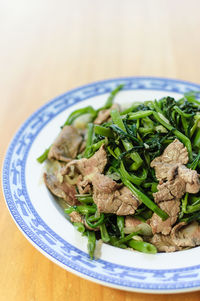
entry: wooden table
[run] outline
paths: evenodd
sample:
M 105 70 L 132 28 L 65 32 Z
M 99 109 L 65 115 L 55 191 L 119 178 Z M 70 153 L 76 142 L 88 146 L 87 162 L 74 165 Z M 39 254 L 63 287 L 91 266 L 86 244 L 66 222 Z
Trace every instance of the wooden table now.
M 27 117 L 48 100 L 72 88 L 101 79 L 125 76 L 143 75 L 162 76 L 183 79 L 200 83 L 200 2 L 196 0 L 185 1 L 177 0 L 106 0 L 64 0 L 8 1 L 0 2 L 0 35 L 1 39 L 0 52 L 0 93 L 1 97 L 0 124 L 0 154 L 2 160 L 8 144 L 16 130 Z M 200 292 L 175 295 L 149 295 L 125 292 L 109 288 L 87 281 L 67 272 L 50 261 L 40 253 L 28 242 L 17 228 L 9 214 L 1 194 L 0 229 L 1 244 L 0 251 L 0 301 L 62 301 L 66 300 L 75 301 L 102 301 L 113 300 L 117 301 L 166 300 L 200 300 Z

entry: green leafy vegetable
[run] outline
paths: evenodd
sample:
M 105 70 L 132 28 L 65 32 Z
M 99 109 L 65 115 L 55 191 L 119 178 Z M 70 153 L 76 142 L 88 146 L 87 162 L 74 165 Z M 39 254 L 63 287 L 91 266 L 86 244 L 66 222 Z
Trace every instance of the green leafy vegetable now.
M 43 154 L 39 157 L 38 156 L 37 160 L 39 163 L 43 163 L 48 157 L 49 149 L 51 148 L 49 148 L 45 150 Z
M 96 239 L 95 232 L 91 231 L 88 230 L 87 232 L 88 242 L 87 246 L 88 248 L 88 252 L 91 259 L 93 259 L 94 255 L 95 248 L 96 244 Z
M 142 241 L 132 239 L 128 242 L 128 246 L 140 252 L 152 254 L 156 254 L 157 252 L 157 250 L 155 246 L 149 243 Z

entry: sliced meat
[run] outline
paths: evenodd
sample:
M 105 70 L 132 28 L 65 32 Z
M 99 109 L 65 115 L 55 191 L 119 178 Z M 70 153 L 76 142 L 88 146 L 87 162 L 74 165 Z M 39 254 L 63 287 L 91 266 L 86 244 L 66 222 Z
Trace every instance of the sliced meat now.
M 119 105 L 117 104 L 113 104 L 111 107 L 111 108 L 103 110 L 101 110 L 98 112 L 98 116 L 97 117 L 94 121 L 94 123 L 99 125 L 107 121 L 110 117 L 110 113 L 112 109 L 116 109 L 119 110 Z
M 199 191 L 200 187 L 199 176 L 196 171 L 191 170 L 182 165 L 188 163 L 188 154 L 187 150 L 184 146 L 179 140 L 175 139 L 172 143 L 167 146 L 162 155 L 154 159 L 151 163 L 151 167 L 154 167 L 155 169 L 156 176 L 159 181 L 159 185 L 157 187 L 158 191 L 155 193 L 153 195 L 155 202 L 158 203 L 161 209 L 168 213 L 169 217 L 166 221 L 162 221 L 161 218 L 154 213 L 150 220 L 150 224 L 152 228 L 152 233 L 161 233 L 165 235 L 168 235 L 176 221 L 180 210 L 180 200 L 185 193 L 185 192 L 196 193 Z M 173 250 L 175 246 L 169 247 L 166 241 L 166 250 Z
M 98 193 L 102 191 L 102 193 L 110 194 L 117 190 L 122 186 L 116 182 L 109 177 L 99 173 L 98 172 L 92 180 L 92 182 L 94 190 L 98 192 Z
M 74 223 L 81 223 L 88 229 L 92 231 L 99 231 L 99 227 L 93 228 L 90 227 L 86 222 L 85 218 L 79 213 L 75 211 L 73 211 L 73 212 L 69 214 L 71 222 Z
M 134 214 L 136 209 L 137 209 L 140 204 L 140 202 L 131 192 L 127 187 L 122 187 L 119 191 L 119 197 L 116 192 L 115 195 L 114 201 L 118 201 L 117 200 L 121 201 L 121 204 L 118 209 L 116 214 L 119 215 L 127 215 Z
M 97 118 L 94 120 L 94 124 L 98 124 L 99 125 L 107 121 L 110 116 L 110 111 L 112 110 L 108 109 L 107 110 L 103 110 L 99 111 Z
M 99 212 L 111 213 L 109 212 L 112 211 L 117 211 L 120 205 L 121 204 L 115 203 L 113 204 L 114 195 L 117 190 L 120 186 L 114 181 L 110 178 L 102 174 L 98 173 L 99 174 L 96 174 L 92 181 L 93 189 L 93 197 L 94 201 L 96 204 Z
M 168 166 L 172 169 L 169 169 L 167 175 L 168 181 L 163 183 L 162 181 L 157 187 L 158 191 L 157 192 L 153 194 L 155 202 L 158 203 L 161 201 L 165 201 L 173 199 L 179 199 L 186 193 L 184 192 L 194 193 L 198 193 L 200 189 L 200 185 L 199 176 L 195 170 L 192 170 L 187 168 L 183 165 L 178 164 L 180 165 L 174 165 L 174 167 L 170 165 Z M 160 172 L 159 177 L 161 174 Z
M 182 247 L 179 247 L 174 244 L 172 239 L 171 239 L 170 235 L 154 234 L 152 238 L 148 241 L 151 243 L 156 246 L 156 247 L 159 252 L 174 252 L 178 250 L 182 250 Z
M 125 219 L 125 227 L 128 228 L 133 228 L 137 226 L 143 222 L 131 216 L 127 216 Z
M 92 179 L 96 174 L 101 173 L 102 173 L 107 163 L 107 155 L 103 145 L 100 148 L 91 158 L 87 159 L 85 158 L 77 160 L 73 160 L 66 165 L 62 170 L 62 175 L 66 175 L 71 177 L 73 180 L 73 178 L 77 178 L 77 182 L 76 182 L 79 193 L 83 194 L 92 192 L 92 188 L 91 183 Z
M 107 163 L 107 155 L 103 144 L 100 148 L 91 158 L 87 159 L 85 158 L 77 160 L 74 160 L 70 162 L 64 167 L 62 171 L 62 175 L 68 174 L 73 169 L 83 176 L 84 177 L 91 180 L 93 176 L 97 173 L 102 173 Z
M 174 199 L 179 199 L 185 194 L 186 190 L 186 184 L 184 180 L 179 177 L 178 177 L 174 180 L 168 181 L 157 186 L 158 192 L 154 193 L 153 194 L 155 202 L 158 203 L 162 201 L 166 201 Z
M 186 149 L 182 143 L 176 139 L 169 145 L 168 145 L 161 156 L 154 159 L 151 163 L 151 167 L 154 167 L 157 179 L 160 181 L 157 187 L 158 191 L 153 194 L 156 204 L 162 201 L 166 201 L 176 199 L 180 199 L 186 192 L 193 193 L 197 193 L 200 189 L 200 185 L 199 176 L 196 171 L 187 168 L 183 164 L 188 162 L 188 154 Z
M 120 188 L 121 185 L 118 184 L 110 178 L 102 174 L 96 174 L 94 178 L 92 179 L 93 189 L 93 195 L 94 201 L 97 205 L 98 211 L 100 212 L 109 213 L 113 213 L 119 215 L 127 215 L 134 214 L 136 210 L 140 203 L 139 202 L 132 194 L 128 188 L 124 187 Z
M 63 198 L 69 205 L 73 206 L 79 204 L 79 202 L 76 197 L 76 191 L 75 187 L 65 182 L 61 183 L 58 181 L 57 177 L 53 174 L 48 174 L 44 173 L 44 180 L 46 185 L 51 192 L 51 193 L 60 198 Z
M 82 136 L 78 133 L 77 129 L 72 126 L 65 126 L 63 128 L 51 147 L 49 151 L 48 158 L 49 159 L 54 159 L 62 161 L 68 162 L 72 159 L 76 158 L 77 155 L 81 144 L 83 139 Z
M 130 234 L 130 233 L 139 231 L 140 234 L 146 237 L 147 236 L 152 236 L 152 230 L 150 225 L 146 222 L 144 222 L 132 216 L 126 216 L 125 221 L 124 233 L 126 234 Z
M 187 164 L 189 159 L 188 158 L 188 153 L 186 148 L 183 143 L 182 143 L 177 139 L 176 139 L 166 147 L 162 155 L 154 159 L 151 163 L 151 167 L 154 167 L 155 163 L 159 162 L 164 163 L 168 163 L 168 164 L 172 163 L 176 163 Z
M 69 214 L 71 222 L 73 222 L 73 223 L 75 222 L 78 223 L 76 222 L 83 223 L 83 219 L 80 213 L 79 213 L 75 211 L 74 211 Z
M 199 192 L 200 186 L 199 176 L 196 170 L 192 170 L 187 168 L 183 165 L 182 165 L 178 167 L 178 174 L 181 179 L 185 181 L 186 185 L 186 189 L 185 187 L 186 192 L 195 194 Z
M 157 247 L 158 251 L 163 252 L 173 252 L 179 250 L 186 249 L 184 248 L 199 246 L 200 244 L 200 225 L 196 222 L 192 222 L 191 224 L 187 225 L 183 222 L 182 222 L 173 227 L 173 228 L 170 235 L 155 234 L 149 241 Z
M 80 194 L 92 193 L 92 189 L 91 182 L 87 179 L 83 179 L 83 176 L 81 175 L 79 175 L 77 183 L 77 187 Z
M 150 220 L 150 225 L 152 228 L 152 230 L 153 234 L 157 233 L 161 233 L 165 235 L 169 234 L 173 225 L 174 225 L 177 219 L 179 211 L 180 211 L 180 201 L 176 200 L 169 200 L 171 201 L 167 201 L 159 203 L 159 207 L 169 215 L 169 219 L 168 217 L 164 222 L 155 212 L 152 216 Z
M 154 167 L 155 169 L 156 178 L 160 181 L 164 181 L 169 180 L 169 181 L 175 178 L 177 174 L 178 170 L 178 166 L 181 164 L 170 163 L 154 162 L 154 159 L 151 163 L 151 167 Z
M 185 223 L 179 223 L 179 224 L 173 227 L 170 234 L 168 235 L 159 234 L 155 234 L 150 240 L 151 243 L 156 246 L 158 251 L 163 252 L 174 252 L 178 250 L 182 250 L 183 248 L 176 243 L 176 239 L 175 234 Z
M 185 225 L 185 223 L 180 223 L 173 228 L 171 234 L 174 244 L 175 244 L 180 247 L 193 247 L 199 245 L 200 245 L 200 225 L 195 221 L 188 225 Z

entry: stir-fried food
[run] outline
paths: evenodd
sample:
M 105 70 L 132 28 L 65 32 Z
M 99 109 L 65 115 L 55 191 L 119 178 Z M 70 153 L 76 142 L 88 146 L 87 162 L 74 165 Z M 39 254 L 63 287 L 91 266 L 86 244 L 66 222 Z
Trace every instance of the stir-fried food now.
M 74 111 L 68 118 L 62 127 L 58 136 L 52 144 L 37 160 L 41 163 L 47 161 L 44 181 L 47 187 L 54 196 L 64 204 L 64 210 L 77 230 L 88 237 L 88 251 L 91 258 L 93 258 L 97 239 L 106 243 L 120 248 L 131 249 L 146 253 L 167 252 L 172 252 L 200 245 L 200 182 L 199 178 L 200 166 L 200 103 L 195 92 L 188 93 L 178 100 L 168 97 L 157 100 L 140 103 L 133 103 L 129 108 L 122 110 L 118 104 L 113 104 L 114 97 L 124 87 L 121 85 L 112 91 L 105 105 L 97 110 L 90 106 Z

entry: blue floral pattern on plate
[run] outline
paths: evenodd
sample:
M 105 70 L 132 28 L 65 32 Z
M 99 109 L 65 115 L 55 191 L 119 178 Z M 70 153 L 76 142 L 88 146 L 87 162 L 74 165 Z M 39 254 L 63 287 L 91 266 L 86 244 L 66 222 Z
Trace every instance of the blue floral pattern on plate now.
M 69 269 L 94 281 L 123 289 L 151 292 L 152 290 L 156 292 L 198 289 L 200 286 L 200 265 L 185 268 L 162 270 L 154 270 L 134 268 L 115 264 L 100 259 L 93 261 L 89 259 L 88 255 L 61 238 L 54 231 L 48 227 L 35 210 L 27 193 L 25 178 L 25 172 L 26 160 L 32 144 L 44 126 L 60 113 L 74 104 L 89 98 L 109 92 L 119 84 L 124 83 L 124 90 L 159 90 L 169 92 L 176 92 L 182 94 L 191 90 L 196 91 L 200 91 L 200 86 L 195 84 L 182 81 L 160 78 L 138 78 L 134 77 L 109 80 L 93 83 L 68 92 L 54 99 L 42 107 L 36 112 L 24 123 L 15 136 L 11 143 L 6 155 L 3 168 L 3 188 L 6 201 L 11 214 L 18 226 L 22 231 L 37 248 L 54 261 Z

